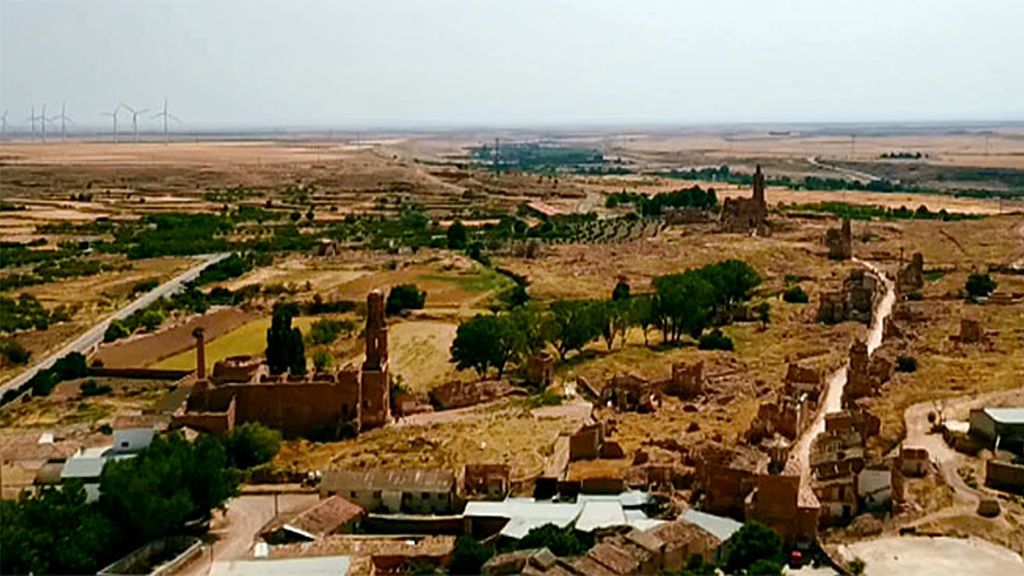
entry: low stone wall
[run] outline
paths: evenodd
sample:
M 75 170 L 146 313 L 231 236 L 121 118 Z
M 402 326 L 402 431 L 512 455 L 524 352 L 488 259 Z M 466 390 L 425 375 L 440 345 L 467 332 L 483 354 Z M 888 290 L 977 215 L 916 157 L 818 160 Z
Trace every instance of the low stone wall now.
M 88 375 L 98 377 L 127 378 L 153 380 L 179 380 L 192 374 L 192 370 L 151 369 L 149 368 L 120 368 L 90 367 L 88 370 Z
M 202 548 L 202 543 L 198 538 L 190 536 L 172 536 L 166 538 L 155 540 L 137 549 L 98 572 L 97 576 L 113 576 L 147 574 L 151 576 L 164 576 L 173 574 L 200 553 Z M 180 550 L 177 554 L 165 562 L 160 562 L 160 558 Z M 154 566 L 154 561 L 159 564 Z
M 985 484 L 990 487 L 1002 490 L 1024 494 L 1024 465 L 1016 464 L 1010 462 L 994 460 L 988 460 L 986 463 L 986 469 Z

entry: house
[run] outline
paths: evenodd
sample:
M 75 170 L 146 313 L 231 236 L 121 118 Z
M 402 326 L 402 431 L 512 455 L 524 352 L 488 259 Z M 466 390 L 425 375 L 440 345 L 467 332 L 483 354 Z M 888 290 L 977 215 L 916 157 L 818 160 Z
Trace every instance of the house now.
M 487 499 L 502 499 L 506 497 L 510 489 L 510 476 L 511 470 L 510 466 L 503 464 L 467 464 L 464 469 L 463 480 L 464 492 L 466 496 L 475 497 L 481 497 Z
M 969 434 L 986 442 L 997 450 L 1001 449 L 1015 452 L 1019 454 L 1024 454 L 1024 407 L 1015 407 L 1011 408 L 984 408 L 971 410 L 969 419 L 970 425 Z
M 278 544 L 297 541 L 313 541 L 329 535 L 348 531 L 355 527 L 365 515 L 365 510 L 360 506 L 340 496 L 330 496 L 312 507 L 287 518 L 279 518 L 272 521 L 262 532 L 264 539 L 271 544 Z
M 60 477 L 61 484 L 70 480 L 76 480 L 82 482 L 85 489 L 88 503 L 98 501 L 100 495 L 99 486 L 101 474 L 109 459 L 103 454 L 108 448 L 86 449 L 66 460 L 61 470 Z
M 310 576 L 345 576 L 349 574 L 350 558 L 346 556 L 325 556 L 319 557 L 243 560 L 215 561 L 210 568 L 209 576 L 293 576 L 297 575 Z
M 899 465 L 901 473 L 906 476 L 915 477 L 922 477 L 926 475 L 930 464 L 928 451 L 924 448 L 906 447 L 901 447 L 899 455 Z
M 144 416 L 123 416 L 116 419 L 113 423 L 113 442 L 112 452 L 119 454 L 140 452 L 151 444 L 156 432 L 157 420 L 153 418 Z
M 456 477 L 451 471 L 431 469 L 397 469 L 350 470 L 332 469 L 324 471 L 319 489 L 321 496 L 339 495 L 359 505 L 368 512 L 431 514 L 449 514 L 453 511 L 456 489 Z

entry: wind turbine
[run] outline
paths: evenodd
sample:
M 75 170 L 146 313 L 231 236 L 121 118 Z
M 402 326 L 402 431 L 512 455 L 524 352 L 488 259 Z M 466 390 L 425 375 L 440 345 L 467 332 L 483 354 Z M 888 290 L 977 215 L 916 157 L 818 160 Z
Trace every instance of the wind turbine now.
M 29 120 L 30 124 L 30 139 L 34 140 L 35 136 L 35 125 L 36 117 L 34 104 L 31 108 L 30 117 L 26 120 Z
M 41 137 L 43 142 L 47 141 L 46 140 L 46 120 L 47 122 L 46 113 L 46 105 L 47 104 L 43 103 L 42 110 L 38 119 L 40 120 L 41 128 Z
M 169 118 L 180 124 L 181 120 L 168 112 L 168 101 L 166 97 L 164 99 L 162 111 L 150 117 L 153 119 L 163 117 L 163 130 L 165 142 L 166 144 L 168 141 L 168 118 Z
M 0 115 L 0 122 L 2 122 L 2 132 L 0 132 L 2 138 L 6 140 L 7 132 L 7 118 L 8 112 L 5 108 L 1 117 Z
M 120 105 L 127 109 L 132 116 L 133 133 L 134 141 L 138 143 L 138 130 L 137 119 L 139 115 L 148 111 L 148 109 L 135 110 L 130 106 L 126 104 L 122 103 Z
M 60 115 L 55 116 L 50 118 L 49 121 L 54 121 L 60 118 L 61 124 L 61 137 L 62 141 L 66 141 L 66 123 L 70 121 L 73 124 L 75 124 L 74 120 L 66 115 L 66 103 L 62 101 L 62 106 Z
M 112 118 L 112 141 L 116 143 L 117 141 L 117 115 L 122 105 L 119 103 L 113 110 L 112 112 L 106 113 L 102 113 L 103 116 L 108 116 Z

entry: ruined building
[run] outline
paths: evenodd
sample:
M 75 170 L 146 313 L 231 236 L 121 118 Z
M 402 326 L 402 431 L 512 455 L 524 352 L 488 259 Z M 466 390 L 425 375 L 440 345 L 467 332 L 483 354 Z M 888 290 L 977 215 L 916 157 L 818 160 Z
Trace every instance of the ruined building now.
M 745 234 L 753 233 L 759 236 L 765 236 L 769 234 L 770 230 L 767 219 L 768 215 L 768 210 L 765 197 L 765 179 L 759 164 L 753 177 L 753 194 L 751 198 L 727 198 L 724 202 L 721 214 L 721 226 L 724 231 Z
M 780 474 L 762 474 L 757 477 L 752 491 L 745 501 L 745 519 L 757 521 L 776 531 L 787 545 L 812 542 L 816 541 L 820 510 L 820 505 L 812 491 L 802 483 L 799 473 L 794 470 L 788 470 Z
M 857 340 L 850 348 L 850 358 L 847 376 L 848 380 L 843 392 L 843 406 L 848 406 L 858 399 L 863 397 L 875 395 L 879 387 L 890 379 L 893 371 L 893 365 L 889 360 L 877 355 L 869 355 L 866 343 Z
M 896 293 L 902 296 L 912 292 L 919 291 L 924 287 L 923 258 L 922 254 L 919 252 L 913 254 L 910 262 L 899 270 L 896 279 Z
M 874 273 L 860 269 L 854 269 L 844 281 L 842 290 L 822 293 L 816 320 L 829 324 L 833 324 L 851 320 L 867 323 L 871 321 L 875 304 L 884 295 L 884 284 Z
M 843 218 L 840 229 L 835 229 L 831 228 L 827 230 L 825 238 L 825 243 L 828 249 L 828 257 L 833 260 L 848 260 L 852 258 L 852 237 L 851 224 L 849 218 Z
M 699 395 L 703 393 L 704 378 L 702 360 L 692 364 L 688 364 L 684 362 L 677 362 L 672 365 L 672 372 L 671 379 L 666 381 L 662 387 L 665 394 L 682 398 L 691 398 Z
M 360 370 L 349 366 L 335 373 L 318 373 L 308 376 L 270 376 L 263 361 L 248 357 L 235 357 L 216 363 L 211 379 L 198 379 L 190 393 L 185 408 L 172 418 L 172 427 L 189 427 L 215 434 L 224 434 L 240 423 L 258 422 L 281 431 L 286 436 L 335 436 L 383 426 L 390 421 L 387 327 L 384 314 L 384 297 L 378 290 L 369 294 L 365 332 L 366 346 L 365 360 Z M 203 338 L 197 335 L 197 357 L 203 358 Z
M 631 374 L 621 374 L 613 377 L 601 391 L 601 403 L 621 411 L 632 411 L 644 413 L 653 412 L 662 405 L 662 393 L 661 388 L 647 380 Z

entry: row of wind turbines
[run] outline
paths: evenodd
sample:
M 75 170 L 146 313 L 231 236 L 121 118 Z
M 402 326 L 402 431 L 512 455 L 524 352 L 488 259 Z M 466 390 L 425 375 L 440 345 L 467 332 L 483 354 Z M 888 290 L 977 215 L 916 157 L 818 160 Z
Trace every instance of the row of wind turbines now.
M 59 120 L 61 140 L 66 140 L 68 124 L 79 125 L 67 113 L 66 103 L 62 102 L 60 115 L 47 116 L 45 103 L 41 106 L 40 113 L 36 115 L 36 107 L 32 105 L 30 115 L 25 121 L 29 123 L 31 139 L 35 140 L 38 136 L 44 143 L 47 138 L 47 126 Z M 112 121 L 112 130 L 111 135 L 113 142 L 118 142 L 118 117 L 122 110 L 131 116 L 132 130 L 132 138 L 134 142 L 138 142 L 138 117 L 148 112 L 148 108 L 137 109 L 123 102 L 119 102 L 111 112 L 102 113 L 101 116 L 110 117 Z M 168 111 L 168 100 L 164 98 L 162 110 L 152 115 L 151 119 L 162 118 L 164 140 L 168 141 L 169 131 L 169 120 L 181 125 L 181 120 Z M 8 132 L 8 112 L 6 108 L 0 116 L 0 136 L 6 139 Z

